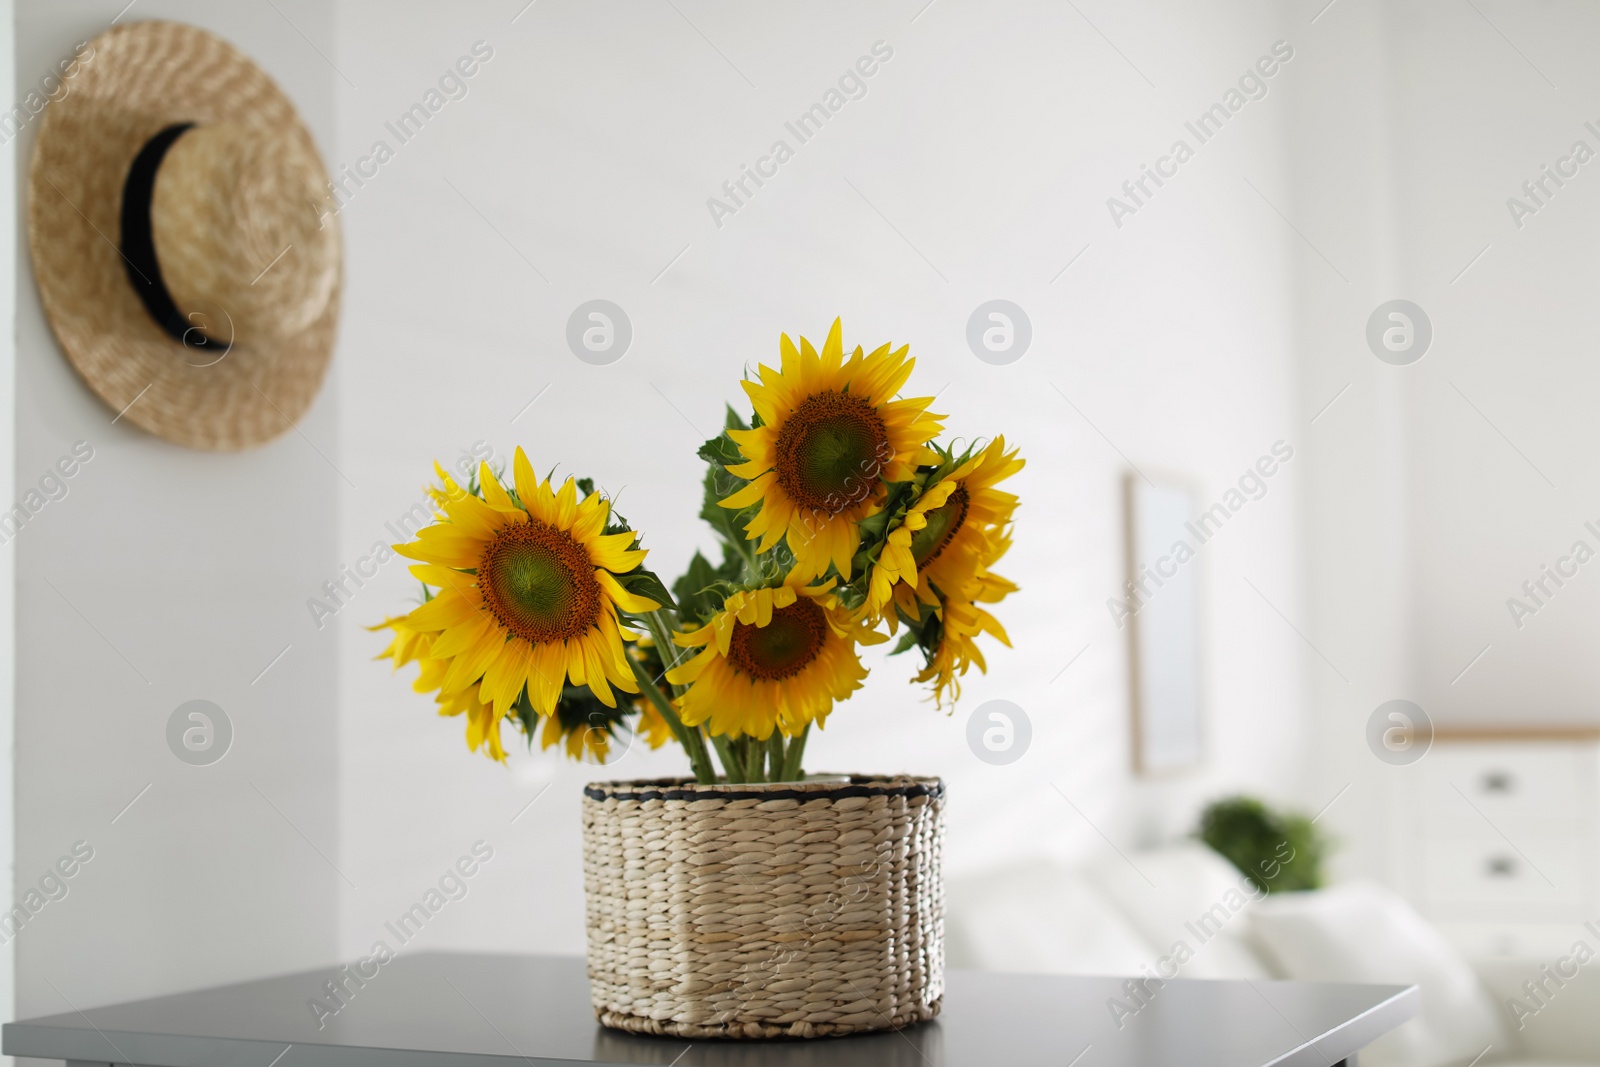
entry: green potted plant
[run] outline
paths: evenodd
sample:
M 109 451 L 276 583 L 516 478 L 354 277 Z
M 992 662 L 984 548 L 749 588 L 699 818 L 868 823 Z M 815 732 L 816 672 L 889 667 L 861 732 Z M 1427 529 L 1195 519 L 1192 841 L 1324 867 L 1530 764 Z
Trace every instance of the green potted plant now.
M 1319 889 L 1323 884 L 1322 864 L 1330 843 L 1311 819 L 1302 814 L 1274 810 L 1259 799 L 1246 796 L 1234 796 L 1213 801 L 1202 812 L 1196 835 L 1206 844 L 1230 861 L 1265 893 Z
M 729 409 L 726 428 L 698 451 L 707 466 L 699 512 L 719 541 L 719 564 L 698 555 L 670 587 L 647 567 L 639 535 L 588 480 L 542 478 L 520 447 L 508 473 L 483 465 L 463 483 L 439 471 L 435 522 L 395 549 L 423 585 L 423 604 L 378 626 L 394 634 L 383 658 L 420 665 L 415 690 L 434 693 L 440 714 L 466 717 L 467 747 L 504 762 L 503 730 L 602 764 L 621 733 L 682 745 L 691 776 L 589 784 L 582 800 L 590 986 L 598 1019 L 612 1028 L 685 1037 L 818 1037 L 914 1024 L 938 1013 L 943 991 L 941 847 L 944 785 L 938 777 L 806 775 L 805 740 L 868 676 L 858 648 L 901 637 L 899 651 L 921 651 L 920 683 L 940 706 L 953 705 L 968 667 L 986 668 L 978 637 L 1010 643 L 988 608 L 1017 588 L 990 568 L 1009 548 L 1016 495 L 996 487 L 1024 466 L 1004 439 L 941 443 L 931 397 L 899 397 L 915 365 L 905 347 L 846 350 L 837 319 L 820 348 L 781 337 L 780 363 L 741 383 L 753 409 L 747 418 Z

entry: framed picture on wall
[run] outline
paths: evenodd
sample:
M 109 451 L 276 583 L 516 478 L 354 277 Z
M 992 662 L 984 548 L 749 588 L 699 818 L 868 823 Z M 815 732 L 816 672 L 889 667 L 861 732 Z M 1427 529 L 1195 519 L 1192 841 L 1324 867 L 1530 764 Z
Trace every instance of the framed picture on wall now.
M 1130 690 L 1134 769 L 1142 775 L 1164 775 L 1195 767 L 1202 761 L 1204 742 L 1204 707 L 1202 679 L 1200 544 L 1191 522 L 1197 498 L 1193 485 L 1180 477 L 1128 474 L 1124 483 L 1127 581 L 1125 627 L 1129 634 Z

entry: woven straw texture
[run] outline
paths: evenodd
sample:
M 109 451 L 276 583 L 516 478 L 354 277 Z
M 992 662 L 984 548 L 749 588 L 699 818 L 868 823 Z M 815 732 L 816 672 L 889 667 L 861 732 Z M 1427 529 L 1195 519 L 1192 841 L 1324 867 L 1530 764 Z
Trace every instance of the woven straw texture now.
M 199 449 L 236 450 L 257 446 L 288 431 L 310 406 L 322 383 L 333 349 L 340 299 L 336 280 L 317 319 L 288 338 L 258 345 L 242 340 L 219 361 L 201 360 L 164 332 L 140 303 L 117 245 L 123 185 L 134 157 L 154 134 L 175 123 L 254 125 L 300 142 L 300 154 L 316 159 L 316 151 L 291 102 L 263 71 L 230 44 L 193 26 L 153 21 L 115 27 L 91 41 L 92 51 L 60 97 L 45 109 L 28 175 L 29 244 L 42 304 L 62 349 L 89 386 L 126 420 L 172 442 Z M 314 222 L 316 207 L 297 196 L 273 205 L 272 210 Z M 306 269 L 293 251 L 273 271 Z
M 595 784 L 584 790 L 583 819 L 589 977 L 597 1018 L 606 1026 L 635 1032 L 693 1038 L 819 1037 L 908 1026 L 938 1014 L 943 991 L 942 782 L 935 778 L 853 776 L 846 782 L 704 785 L 680 779 Z

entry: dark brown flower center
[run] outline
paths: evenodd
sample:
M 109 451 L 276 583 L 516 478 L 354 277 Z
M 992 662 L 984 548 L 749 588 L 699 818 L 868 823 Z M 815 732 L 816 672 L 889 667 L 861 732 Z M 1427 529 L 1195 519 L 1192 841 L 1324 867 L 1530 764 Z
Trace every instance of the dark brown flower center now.
M 926 526 L 912 535 L 911 551 L 919 571 L 935 561 L 949 544 L 961 527 L 970 507 L 970 497 L 964 485 L 958 485 L 941 506 L 926 513 Z
M 767 626 L 759 627 L 752 624 L 736 623 L 730 641 L 727 660 L 738 671 L 755 679 L 781 681 L 797 675 L 819 655 L 827 636 L 828 626 L 824 610 L 813 600 L 802 596 L 789 606 L 774 610 Z
M 880 473 L 894 455 L 885 423 L 873 406 L 862 397 L 843 392 L 827 391 L 808 396 L 782 424 L 777 435 L 774 465 L 779 486 L 800 506 L 832 516 L 870 497 Z
M 485 549 L 478 568 L 478 583 L 488 609 L 507 631 L 535 643 L 550 643 L 580 636 L 598 621 L 601 603 L 601 589 L 594 576 L 594 565 L 585 549 L 566 532 L 537 520 L 509 523 L 496 534 Z

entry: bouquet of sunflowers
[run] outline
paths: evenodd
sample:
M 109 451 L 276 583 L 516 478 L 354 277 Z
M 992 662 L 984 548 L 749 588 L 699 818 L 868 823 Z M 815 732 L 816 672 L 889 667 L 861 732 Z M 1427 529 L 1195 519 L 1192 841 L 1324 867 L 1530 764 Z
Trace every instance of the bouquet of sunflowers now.
M 379 657 L 421 664 L 415 690 L 435 693 L 440 715 L 466 715 L 468 747 L 504 762 L 503 726 L 508 719 L 531 742 L 604 763 L 621 731 L 643 737 L 653 749 L 672 739 L 684 747 L 699 783 L 800 781 L 806 738 L 867 676 L 858 647 L 885 642 L 905 628 L 895 652 L 920 649 L 924 665 L 915 678 L 941 707 L 953 704 L 968 666 L 986 667 L 976 639 L 984 633 L 1009 646 L 1004 629 L 985 608 L 1018 588 L 989 569 L 1009 549 L 1016 496 L 995 487 L 1024 464 L 1001 438 L 963 448 L 938 443 L 942 417 L 927 411 L 934 398 L 896 399 L 915 366 L 905 347 L 845 354 L 837 319 L 819 353 L 807 339 L 780 338 L 781 366 L 741 383 L 755 410 L 748 422 L 730 407 L 724 431 L 698 450 L 708 465 L 701 513 L 721 546 L 717 562 L 697 553 L 670 589 L 647 567 L 639 536 L 586 478 L 542 479 L 519 447 L 508 478 L 484 464 L 462 485 L 436 466 L 435 522 L 396 547 L 423 585 L 421 606 L 372 628 L 392 630 L 393 640 Z

